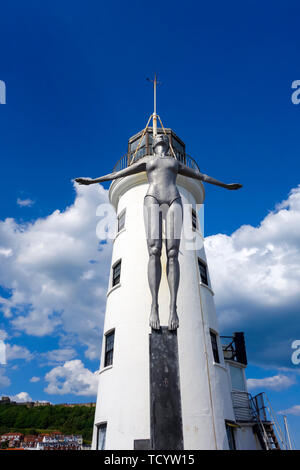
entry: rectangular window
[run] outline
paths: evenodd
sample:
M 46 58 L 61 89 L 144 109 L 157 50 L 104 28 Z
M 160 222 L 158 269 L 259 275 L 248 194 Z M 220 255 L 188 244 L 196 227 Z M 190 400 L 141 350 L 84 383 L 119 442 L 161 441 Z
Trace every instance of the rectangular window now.
M 197 230 L 198 226 L 197 214 L 195 210 L 193 208 L 192 210 L 192 227 L 193 231 Z
M 213 354 L 215 364 L 216 363 L 220 363 L 218 347 L 217 336 L 213 331 L 210 331 L 211 342 Z
M 120 283 L 121 267 L 121 260 L 117 262 L 113 267 L 112 281 L 112 285 L 113 287 Z
M 104 367 L 106 367 L 112 365 L 113 361 L 114 341 L 115 332 L 113 329 L 113 331 L 105 335 L 105 350 Z
M 140 135 L 135 141 L 131 142 L 130 147 L 130 158 L 131 160 L 135 154 L 135 158 L 134 161 L 136 161 L 147 153 L 146 145 L 146 141 L 145 134 L 142 139 Z M 136 149 L 139 148 L 138 150 Z
M 231 381 L 233 390 L 243 391 L 245 392 L 247 391 L 244 376 L 244 372 L 243 368 L 234 366 L 230 364 L 230 368 L 229 366 Z
M 226 430 L 228 441 L 230 451 L 231 450 L 236 450 L 235 436 L 234 433 L 234 427 L 226 423 Z
M 125 226 L 125 219 L 126 209 L 124 209 L 118 216 L 118 225 L 117 229 L 119 233 Z
M 201 282 L 206 285 L 208 285 L 207 267 L 205 263 L 202 260 L 198 259 L 199 270 L 200 272 Z
M 106 433 L 107 427 L 107 423 L 103 423 L 98 425 L 97 426 L 97 450 L 105 450 Z

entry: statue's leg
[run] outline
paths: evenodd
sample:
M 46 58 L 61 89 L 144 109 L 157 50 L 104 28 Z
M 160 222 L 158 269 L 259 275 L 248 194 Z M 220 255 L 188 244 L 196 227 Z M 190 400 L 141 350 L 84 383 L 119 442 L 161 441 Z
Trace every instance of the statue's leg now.
M 144 217 L 148 250 L 149 255 L 148 268 L 148 280 L 152 298 L 152 302 L 149 323 L 152 329 L 160 329 L 160 325 L 158 307 L 158 294 L 161 277 L 161 262 L 162 238 L 162 215 L 158 204 L 155 198 L 148 196 L 144 198 Z
M 180 270 L 178 258 L 182 225 L 182 215 L 183 213 L 181 200 L 176 200 L 171 205 L 167 213 L 166 220 L 166 240 L 167 262 L 167 276 L 170 293 L 170 314 L 168 327 L 170 331 L 177 329 L 179 325 L 179 321 L 177 313 L 177 298 L 180 276 Z

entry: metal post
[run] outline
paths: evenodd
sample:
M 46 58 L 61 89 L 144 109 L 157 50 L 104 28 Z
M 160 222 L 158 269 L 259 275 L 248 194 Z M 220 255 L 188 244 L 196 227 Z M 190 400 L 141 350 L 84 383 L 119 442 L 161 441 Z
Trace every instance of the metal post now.
M 156 105 L 156 94 L 157 78 L 155 73 L 155 77 L 153 82 L 154 86 L 154 105 L 153 122 L 153 139 L 157 134 L 157 122 Z
M 286 415 L 283 416 L 285 428 L 288 439 L 289 446 L 289 450 L 292 450 L 292 446 L 290 436 L 287 420 L 287 419 Z

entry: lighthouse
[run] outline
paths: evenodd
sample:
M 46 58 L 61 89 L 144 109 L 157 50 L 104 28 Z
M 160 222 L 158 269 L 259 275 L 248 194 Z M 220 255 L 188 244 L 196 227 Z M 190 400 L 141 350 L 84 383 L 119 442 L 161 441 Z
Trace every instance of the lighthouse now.
M 94 180 L 83 178 L 75 179 L 82 184 L 90 184 L 110 180 L 109 199 L 117 215 L 117 228 L 113 246 L 100 361 L 98 393 L 94 420 L 92 450 L 209 450 L 278 448 L 279 444 L 272 427 L 272 422 L 266 415 L 262 397 L 251 397 L 247 390 L 245 371 L 247 359 L 243 332 L 236 332 L 230 337 L 220 337 L 213 292 L 204 246 L 199 213 L 205 198 L 203 181 L 229 189 L 238 189 L 241 185 L 223 183 L 201 173 L 195 160 L 186 153 L 185 142 L 170 128 L 165 128 L 156 112 L 156 87 L 157 81 L 155 76 L 154 85 L 154 111 L 143 130 L 129 138 L 127 152 L 116 164 L 111 174 Z M 161 232 L 156 242 L 150 242 L 145 221 L 145 211 L 150 203 L 151 209 L 167 205 L 167 216 L 161 215 Z M 168 213 L 175 217 L 175 205 L 183 216 L 178 243 L 167 237 Z
M 155 393 L 155 385 L 151 384 L 151 359 L 150 349 L 153 332 L 149 326 L 148 319 L 151 303 L 147 277 L 148 253 L 146 244 L 143 211 L 143 202 L 148 187 L 147 174 L 142 173 L 114 180 L 109 191 L 110 201 L 116 211 L 118 223 L 117 233 L 113 245 L 110 279 L 107 294 L 107 300 L 99 375 L 99 386 L 94 425 L 93 448 L 118 449 L 151 448 L 151 434 L 152 420 L 151 399 Z M 235 422 L 228 381 L 228 376 L 223 357 L 214 303 L 214 294 L 210 279 L 203 243 L 198 250 L 190 249 L 191 240 L 185 240 L 183 231 L 179 251 L 180 279 L 177 306 L 180 324 L 176 334 L 170 333 L 170 347 L 175 364 L 176 385 L 169 389 L 164 380 L 158 386 L 167 387 L 167 394 L 173 398 L 175 409 L 169 411 L 180 415 L 176 423 L 179 427 L 182 449 L 227 449 L 226 421 Z M 201 182 L 179 175 L 176 182 L 184 205 L 188 210 L 184 210 L 184 226 L 190 225 L 191 230 L 195 232 L 198 239 L 202 237 L 196 208 L 204 202 L 205 192 Z M 166 255 L 162 248 L 162 276 L 159 291 L 159 307 L 161 319 L 162 335 L 168 335 L 167 331 L 169 308 L 169 292 L 166 276 Z M 196 162 L 186 155 L 184 142 L 170 129 L 165 129 L 178 159 L 190 166 L 196 166 Z M 152 128 L 148 128 L 139 149 L 138 157 L 152 153 Z M 126 163 L 134 153 L 141 138 L 142 131 L 129 139 Z M 156 362 L 165 361 L 163 355 L 168 353 L 168 346 L 157 352 Z M 172 416 L 170 416 L 169 436 L 176 431 L 172 425 Z M 115 169 L 125 166 L 122 160 Z

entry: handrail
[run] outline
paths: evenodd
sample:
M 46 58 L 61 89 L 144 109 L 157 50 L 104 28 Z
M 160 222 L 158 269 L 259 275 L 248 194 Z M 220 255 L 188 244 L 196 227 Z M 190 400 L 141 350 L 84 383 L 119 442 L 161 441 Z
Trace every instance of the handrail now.
M 288 450 L 288 443 L 286 438 L 285 438 L 275 413 L 265 392 L 260 393 L 253 397 L 248 391 L 240 391 L 232 390 L 232 399 L 236 420 L 241 422 L 246 420 L 249 415 L 249 421 L 252 421 L 257 424 L 262 439 L 267 450 L 271 450 L 278 445 L 282 449 Z M 270 425 L 275 436 L 273 440 L 268 434 Z
M 266 394 L 264 391 L 263 393 L 268 404 L 268 406 L 267 408 L 269 412 L 271 418 L 273 419 L 276 431 L 278 436 L 279 436 L 283 446 L 287 449 L 287 446 L 285 438 L 284 439 L 283 434 L 280 426 L 272 407 L 267 395 Z
M 137 154 L 135 156 L 133 161 L 131 161 L 131 160 L 133 153 L 131 154 L 125 154 L 118 160 L 113 169 L 113 172 L 116 172 L 126 168 L 131 164 L 136 162 L 141 158 L 145 156 L 146 156 L 146 150 L 145 148 L 141 148 Z M 175 149 L 176 158 L 183 164 L 189 168 L 193 169 L 200 172 L 199 166 L 196 162 L 190 155 L 186 154 L 182 154 L 178 152 L 176 154 L 176 150 Z
M 251 396 L 253 395 L 249 394 L 251 398 L 250 399 L 250 405 L 252 410 L 253 416 L 259 427 L 266 447 L 266 450 L 271 450 L 270 446 L 269 445 L 268 436 L 266 432 L 265 428 L 260 416 L 260 409 L 258 408 L 257 397 L 258 396 L 253 397 Z M 265 407 L 263 407 L 264 411 L 264 416 L 265 414 Z M 258 394 L 261 395 L 263 394 Z M 255 399 L 255 404 L 254 402 Z
M 284 449 L 288 448 L 286 439 L 284 437 L 279 423 L 275 413 L 267 396 L 265 392 L 263 392 L 251 398 L 251 404 L 254 413 L 258 421 L 262 424 L 264 429 L 263 421 L 268 421 L 268 417 L 266 412 L 267 410 L 271 423 L 273 424 L 276 431 L 277 437 L 281 444 Z M 263 405 L 259 407 L 258 401 L 258 397 L 260 397 L 262 404 Z M 263 414 L 264 420 L 261 420 L 261 411 Z

